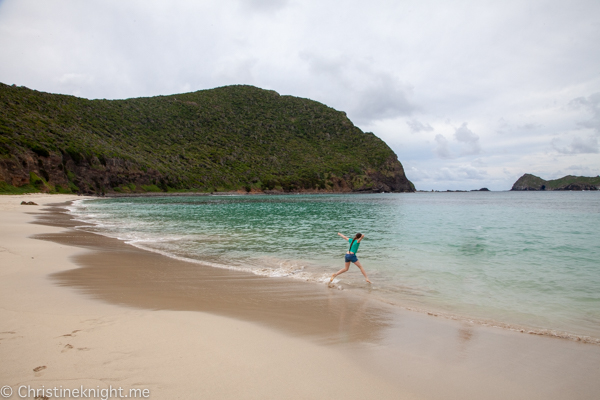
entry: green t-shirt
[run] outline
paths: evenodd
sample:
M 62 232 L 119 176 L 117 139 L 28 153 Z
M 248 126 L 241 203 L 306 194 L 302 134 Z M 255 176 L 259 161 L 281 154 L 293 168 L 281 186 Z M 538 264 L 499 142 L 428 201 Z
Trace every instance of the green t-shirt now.
M 357 251 L 360 244 L 360 243 L 357 238 L 352 245 L 349 251 L 355 254 L 356 254 Z M 353 238 L 349 238 L 348 241 L 350 243 L 352 243 Z

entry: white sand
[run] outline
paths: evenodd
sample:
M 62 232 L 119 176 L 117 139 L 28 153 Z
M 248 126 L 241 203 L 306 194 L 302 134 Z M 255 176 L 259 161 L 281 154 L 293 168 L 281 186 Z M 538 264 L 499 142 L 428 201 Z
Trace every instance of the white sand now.
M 148 389 L 153 399 L 309 399 L 319 398 L 344 399 L 415 398 L 369 372 L 334 348 L 318 345 L 303 339 L 291 337 L 249 323 L 197 312 L 154 311 L 131 309 L 110 305 L 90 298 L 69 288 L 56 286 L 47 278 L 50 273 L 77 267 L 68 258 L 82 249 L 29 238 L 32 234 L 58 232 L 59 228 L 29 224 L 35 217 L 28 212 L 37 212 L 41 207 L 19 205 L 22 200 L 33 201 L 41 205 L 79 198 L 66 195 L 0 196 L 0 386 L 9 385 L 14 391 L 12 398 L 19 398 L 16 393 L 21 386 L 52 388 L 96 388 L 121 387 L 127 395 L 130 388 Z M 36 367 L 46 367 L 35 373 Z

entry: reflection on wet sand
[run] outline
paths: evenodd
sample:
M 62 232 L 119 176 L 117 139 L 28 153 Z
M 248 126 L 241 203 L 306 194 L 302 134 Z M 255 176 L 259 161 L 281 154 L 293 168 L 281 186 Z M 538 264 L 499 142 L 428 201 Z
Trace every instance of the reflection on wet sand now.
M 474 334 L 473 328 L 467 325 L 462 325 L 458 330 L 458 336 L 457 353 L 459 358 L 463 358 L 467 357 L 469 348 Z
M 350 295 L 323 285 L 309 284 L 284 278 L 268 278 L 240 272 L 204 266 L 171 258 L 142 250 L 113 239 L 79 230 L 69 230 L 62 233 L 39 235 L 34 238 L 93 250 L 76 256 L 74 260 L 81 268 L 57 273 L 51 277 L 61 285 L 77 288 L 87 294 L 112 303 L 126 306 L 160 310 L 202 311 L 256 322 L 284 330 L 293 334 L 308 335 L 321 342 L 330 343 L 341 343 L 363 341 L 372 342 L 381 337 L 381 331 L 389 326 L 393 313 L 387 306 L 371 300 L 366 296 Z M 70 227 L 82 224 L 72 220 L 59 205 L 49 209 L 50 213 L 40 215 L 38 222 L 47 225 Z

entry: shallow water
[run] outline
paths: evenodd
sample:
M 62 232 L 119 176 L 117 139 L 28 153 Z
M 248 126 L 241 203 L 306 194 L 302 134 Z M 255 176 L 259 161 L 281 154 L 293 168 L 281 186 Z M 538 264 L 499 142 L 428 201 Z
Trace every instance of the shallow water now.
M 175 257 L 194 260 L 217 267 L 241 270 L 274 277 L 285 276 L 325 284 L 330 274 L 342 267 L 347 244 L 335 234 L 339 231 L 349 237 L 359 231 L 367 234 L 357 254 L 374 284 L 369 288 L 355 266 L 335 280 L 339 288 L 365 291 L 387 302 L 449 315 L 535 328 L 556 330 L 600 338 L 600 242 L 598 232 L 600 224 L 600 192 L 470 192 L 465 193 L 435 193 L 347 195 L 223 196 L 124 198 L 80 201 L 70 208 L 75 217 L 95 224 L 93 231 L 124 240 L 136 246 Z

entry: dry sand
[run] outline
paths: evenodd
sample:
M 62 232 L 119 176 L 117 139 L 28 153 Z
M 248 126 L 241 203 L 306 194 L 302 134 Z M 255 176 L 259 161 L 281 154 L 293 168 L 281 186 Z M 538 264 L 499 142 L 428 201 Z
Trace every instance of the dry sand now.
M 229 398 L 244 399 L 356 399 L 591 399 L 600 398 L 600 346 L 523 334 L 451 321 L 395 309 L 370 299 L 368 293 L 358 297 L 317 285 L 205 268 L 140 250 L 111 239 L 69 228 L 72 223 L 57 209 L 41 217 L 45 225 L 29 223 L 40 217 L 42 207 L 18 205 L 23 200 L 44 204 L 64 202 L 78 197 L 57 195 L 0 196 L 0 386 L 9 385 L 16 393 L 20 386 L 78 388 L 116 387 L 148 389 L 153 399 Z

